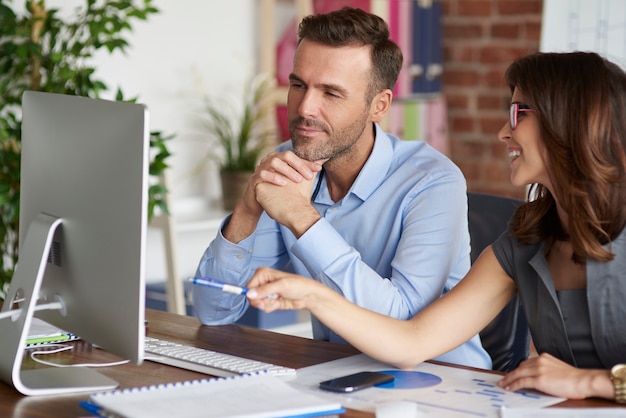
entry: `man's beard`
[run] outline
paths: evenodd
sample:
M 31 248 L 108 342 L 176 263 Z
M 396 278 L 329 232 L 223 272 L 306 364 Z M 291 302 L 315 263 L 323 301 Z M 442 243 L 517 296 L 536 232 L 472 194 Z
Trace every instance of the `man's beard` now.
M 289 129 L 293 147 L 293 152 L 300 158 L 310 161 L 328 160 L 340 156 L 349 152 L 361 136 L 367 125 L 367 115 L 363 114 L 362 118 L 356 120 L 351 124 L 331 136 L 331 130 L 328 126 L 322 122 L 301 117 L 292 118 L 289 122 Z M 329 138 L 325 140 L 312 139 L 295 133 L 298 126 L 308 127 L 316 129 L 326 134 Z

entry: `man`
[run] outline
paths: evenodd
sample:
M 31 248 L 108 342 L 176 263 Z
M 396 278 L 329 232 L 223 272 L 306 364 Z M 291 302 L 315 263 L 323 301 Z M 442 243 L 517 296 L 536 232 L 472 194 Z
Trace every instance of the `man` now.
M 202 257 L 197 275 L 244 286 L 258 267 L 266 266 L 298 273 L 318 280 L 364 308 L 402 319 L 410 318 L 457 283 L 470 268 L 465 179 L 459 169 L 446 157 L 421 141 L 403 141 L 382 131 L 378 125 L 390 108 L 393 88 L 402 65 L 402 54 L 398 46 L 390 40 L 388 27 L 381 18 L 358 9 L 345 8 L 326 14 L 306 17 L 299 26 L 299 39 L 292 72 L 289 77 L 288 114 L 291 139 L 262 160 L 250 180 L 245 195 L 222 225 L 221 231 Z M 223 324 L 237 321 L 249 306 L 244 295 L 234 296 L 205 287 L 194 286 L 194 304 L 198 317 L 203 324 Z M 491 361 L 477 337 L 437 359 L 490 369 Z M 341 338 L 313 318 L 314 338 L 343 342 Z

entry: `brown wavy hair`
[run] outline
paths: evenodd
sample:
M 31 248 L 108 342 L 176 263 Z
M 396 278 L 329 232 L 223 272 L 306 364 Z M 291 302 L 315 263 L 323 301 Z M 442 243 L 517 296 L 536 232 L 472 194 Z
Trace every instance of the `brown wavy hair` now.
M 618 236 L 626 224 L 626 74 L 617 66 L 595 53 L 587 52 L 567 53 L 535 53 L 516 60 L 507 70 L 505 78 L 512 92 L 517 87 L 523 94 L 527 103 L 535 112 L 547 153 L 548 171 L 556 197 L 542 184 L 533 184 L 529 191 L 529 202 L 521 206 L 514 215 L 510 226 L 513 235 L 523 243 L 537 243 L 546 240 L 546 251 L 549 252 L 555 240 L 569 239 L 574 249 L 573 261 L 584 263 L 587 258 L 600 261 L 610 261 L 615 255 L 603 246 Z M 555 197 L 568 215 L 568 236 L 562 230 L 557 214 Z
M 402 66 L 403 56 L 400 47 L 390 39 L 390 32 L 387 23 L 380 17 L 357 8 L 344 7 L 344 8 L 324 14 L 311 15 L 304 18 L 301 22 L 298 29 L 299 43 L 304 39 L 334 47 L 351 46 L 371 46 L 371 52 L 373 73 L 368 93 L 368 103 L 376 93 L 384 89 L 393 90 Z

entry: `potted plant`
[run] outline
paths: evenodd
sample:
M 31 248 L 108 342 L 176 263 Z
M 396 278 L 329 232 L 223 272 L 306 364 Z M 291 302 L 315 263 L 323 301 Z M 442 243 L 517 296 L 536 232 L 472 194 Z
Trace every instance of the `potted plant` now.
M 267 74 L 261 74 L 249 79 L 244 86 L 242 99 L 240 103 L 235 103 L 210 97 L 206 98 L 202 122 L 208 133 L 209 152 L 201 162 L 202 165 L 206 160 L 216 161 L 219 167 L 220 177 L 222 186 L 223 206 L 225 211 L 232 211 L 235 205 L 245 191 L 249 177 L 254 171 L 259 159 L 275 136 L 275 131 L 269 118 L 273 113 L 274 105 L 273 94 L 275 90 L 273 81 Z
M 0 300 L 2 300 L 13 274 L 18 255 L 20 183 L 21 99 L 23 92 L 27 90 L 95 97 L 108 89 L 105 83 L 95 78 L 95 69 L 87 63 L 97 50 L 104 48 L 110 52 L 124 51 L 128 43 L 123 36 L 126 31 L 132 30 L 131 22 L 135 20 L 147 20 L 148 16 L 159 11 L 152 6 L 151 0 L 116 2 L 97 2 L 85 0 L 83 7 L 76 7 L 70 19 L 64 20 L 58 17 L 56 8 L 47 8 L 44 0 L 25 0 L 26 15 L 20 16 L 8 5 L 0 2 L 0 273 Z M 170 155 L 165 141 L 172 136 L 164 136 L 162 132 L 152 132 L 150 140 L 151 153 L 150 174 L 155 180 L 149 188 L 148 213 L 150 218 L 156 207 L 167 213 L 167 208 L 164 198 L 167 191 L 161 183 L 156 181 L 167 167 L 166 160 Z M 122 92 L 118 89 L 115 100 L 126 100 Z

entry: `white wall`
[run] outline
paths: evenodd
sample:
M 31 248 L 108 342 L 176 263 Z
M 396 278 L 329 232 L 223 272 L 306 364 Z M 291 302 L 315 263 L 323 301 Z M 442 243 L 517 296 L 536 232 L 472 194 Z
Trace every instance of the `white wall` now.
M 176 138 L 168 142 L 173 155 L 169 161 L 172 167 L 170 174 L 171 192 L 176 204 L 182 197 L 203 195 L 210 200 L 220 199 L 219 184 L 214 170 L 193 176 L 192 172 L 199 158 L 207 148 L 199 122 L 202 99 L 207 94 L 236 96 L 247 76 L 256 70 L 256 47 L 255 42 L 257 31 L 255 0 L 204 1 L 200 0 L 154 0 L 155 5 L 161 12 L 151 16 L 147 22 L 138 22 L 129 38 L 131 45 L 126 55 L 117 53 L 113 56 L 103 52 L 96 59 L 97 75 L 106 81 L 113 93 L 119 85 L 127 97 L 138 96 L 140 102 L 145 103 L 150 111 L 151 129 L 175 134 Z

